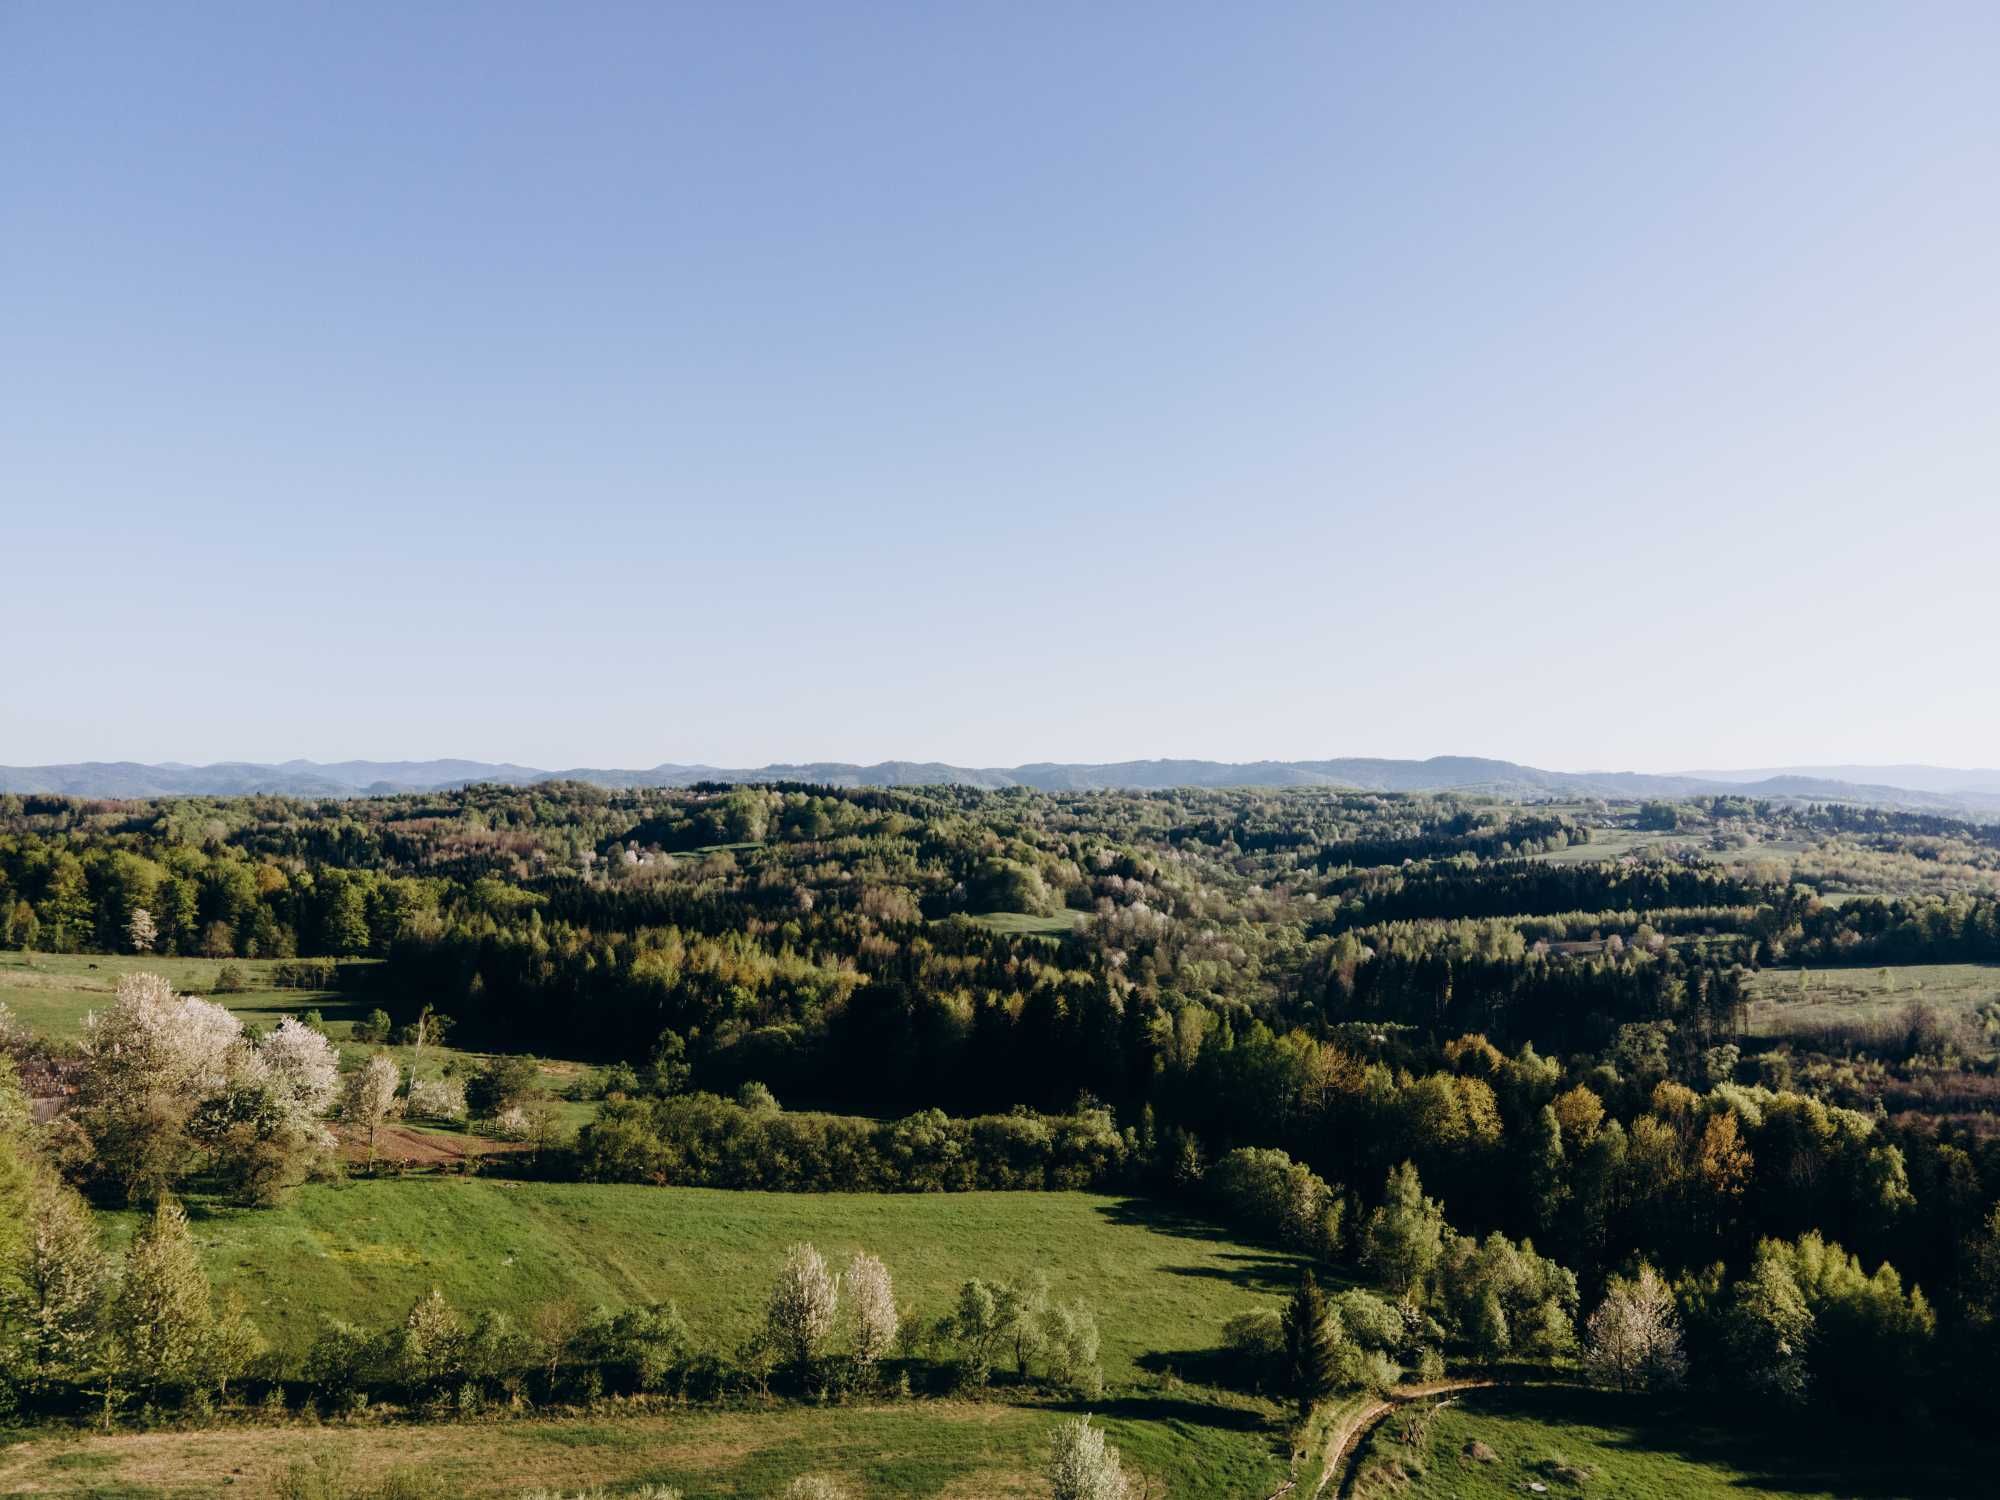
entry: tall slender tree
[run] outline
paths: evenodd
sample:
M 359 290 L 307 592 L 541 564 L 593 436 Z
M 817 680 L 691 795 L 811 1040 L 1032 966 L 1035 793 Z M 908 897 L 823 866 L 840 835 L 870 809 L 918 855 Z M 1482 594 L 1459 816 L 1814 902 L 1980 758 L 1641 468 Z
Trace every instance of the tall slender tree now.
M 1288 1376 L 1302 1416 L 1334 1389 L 1337 1367 L 1336 1341 L 1328 1304 L 1311 1270 L 1305 1269 L 1283 1315 L 1283 1332 Z

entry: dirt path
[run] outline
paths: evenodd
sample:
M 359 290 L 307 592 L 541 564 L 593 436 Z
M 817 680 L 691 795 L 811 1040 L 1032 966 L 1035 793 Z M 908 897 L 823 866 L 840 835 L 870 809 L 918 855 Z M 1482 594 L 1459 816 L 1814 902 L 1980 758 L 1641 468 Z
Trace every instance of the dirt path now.
M 1363 1441 L 1391 1413 L 1410 1403 L 1467 1390 L 1491 1387 L 1499 1382 L 1489 1378 L 1434 1382 L 1395 1389 L 1386 1398 L 1370 1403 L 1327 1434 L 1326 1457 L 1319 1484 L 1314 1493 L 1315 1500 L 1338 1478 L 1335 1494 L 1344 1497 L 1350 1494 L 1356 1461 Z

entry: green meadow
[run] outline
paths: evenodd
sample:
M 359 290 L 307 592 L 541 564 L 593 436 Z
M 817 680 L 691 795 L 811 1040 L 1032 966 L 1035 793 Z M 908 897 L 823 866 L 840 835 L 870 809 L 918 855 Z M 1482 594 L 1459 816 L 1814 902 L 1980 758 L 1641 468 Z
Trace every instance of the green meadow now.
M 1104 1373 L 1114 1386 L 1189 1365 L 1216 1346 L 1223 1319 L 1286 1294 L 1299 1262 L 1286 1252 L 1242 1244 L 1204 1223 L 1143 1200 L 1090 1193 L 796 1194 L 423 1176 L 306 1186 L 277 1209 L 242 1209 L 191 1199 L 195 1230 L 215 1285 L 243 1293 L 268 1338 L 287 1355 L 302 1355 L 326 1315 L 381 1328 L 434 1285 L 464 1311 L 494 1308 L 520 1313 L 542 1301 L 568 1295 L 587 1307 L 676 1300 L 699 1341 L 725 1354 L 760 1320 L 770 1283 L 788 1246 L 808 1240 L 841 1264 L 858 1248 L 881 1256 L 894 1274 L 899 1302 L 929 1316 L 941 1313 L 964 1279 L 1012 1279 L 1042 1269 L 1059 1297 L 1088 1301 L 1102 1326 Z M 124 1243 L 137 1219 L 130 1212 L 105 1215 L 114 1245 Z
M 119 978 L 131 972 L 150 972 L 164 975 L 178 991 L 215 999 L 248 1024 L 270 1025 L 282 1017 L 316 1009 L 326 1018 L 329 1034 L 339 1039 L 373 1006 L 336 991 L 278 988 L 271 979 L 278 960 L 184 958 L 149 955 L 51 954 L 10 950 L 0 952 L 0 997 L 25 1027 L 57 1039 L 80 1037 L 86 1016 L 111 1004 Z M 226 962 L 242 973 L 246 988 L 234 994 L 213 994 L 219 972 Z

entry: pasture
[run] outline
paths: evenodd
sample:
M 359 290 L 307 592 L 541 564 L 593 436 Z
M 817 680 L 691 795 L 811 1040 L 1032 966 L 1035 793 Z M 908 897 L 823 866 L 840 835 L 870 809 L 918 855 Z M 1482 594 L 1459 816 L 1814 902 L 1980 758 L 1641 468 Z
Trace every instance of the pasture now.
M 195 1231 L 214 1285 L 241 1293 L 273 1346 L 293 1368 L 328 1316 L 373 1329 L 393 1323 L 433 1285 L 466 1312 L 492 1307 L 525 1319 L 539 1302 L 568 1297 L 584 1307 L 676 1300 L 698 1343 L 727 1356 L 761 1321 L 770 1283 L 788 1245 L 810 1239 L 838 1265 L 863 1247 L 887 1261 L 908 1315 L 937 1317 L 966 1278 L 1008 1279 L 1045 1271 L 1058 1298 L 1083 1298 L 1098 1316 L 1107 1392 L 1087 1406 L 1105 1420 L 1133 1463 L 1177 1497 L 1266 1495 L 1282 1481 L 1286 1456 L 1282 1407 L 1256 1396 L 1183 1382 L 1211 1359 L 1226 1317 L 1282 1297 L 1299 1263 L 1288 1253 L 1239 1244 L 1207 1224 L 1145 1201 L 1087 1193 L 787 1194 L 427 1177 L 305 1187 L 280 1209 L 243 1210 L 192 1200 Z M 920 1401 L 830 1412 L 801 1406 L 706 1409 L 665 1417 L 609 1409 L 588 1419 L 339 1431 L 327 1436 L 370 1473 L 422 1458 L 454 1484 L 440 1494 L 512 1495 L 544 1474 L 571 1482 L 676 1482 L 692 1496 L 772 1496 L 796 1472 L 827 1470 L 847 1477 L 858 1497 L 1033 1495 L 1048 1427 L 1067 1404 L 990 1402 Z M 267 1476 L 310 1440 L 293 1431 L 255 1430 L 69 1443 L 76 1462 L 102 1466 L 105 1495 L 182 1495 L 179 1476 L 222 1464 Z M 63 1459 L 40 1440 L 0 1461 L 0 1485 L 30 1481 Z M 135 1214 L 104 1215 L 114 1247 L 130 1239 Z
M 466 1312 L 492 1307 L 519 1314 L 545 1300 L 569 1296 L 587 1308 L 675 1300 L 699 1342 L 726 1354 L 758 1325 L 772 1278 L 788 1246 L 808 1239 L 839 1264 L 864 1247 L 889 1264 L 901 1304 L 935 1317 L 967 1278 L 1008 1279 L 1043 1269 L 1060 1299 L 1081 1297 L 1095 1309 L 1102 1331 L 1104 1374 L 1114 1387 L 1194 1364 L 1217 1345 L 1223 1319 L 1288 1293 L 1299 1262 L 1289 1253 L 1235 1243 L 1220 1230 L 1144 1200 L 1088 1193 L 808 1194 L 423 1177 L 306 1186 L 278 1209 L 237 1209 L 194 1198 L 188 1206 L 215 1286 L 240 1291 L 272 1345 L 291 1358 L 302 1354 L 327 1315 L 376 1329 L 396 1320 L 433 1285 Z M 137 1220 L 130 1212 L 105 1214 L 111 1242 L 122 1247 Z
M 1942 1015 L 1969 1018 L 1982 1003 L 2000 1001 L 2000 964 L 1932 964 L 1870 968 L 1768 969 L 1747 975 L 1747 1028 L 1752 1037 L 1776 1038 L 1814 1031 L 1833 1023 L 1879 1025 L 1900 1020 L 1914 1002 L 1922 1002 Z

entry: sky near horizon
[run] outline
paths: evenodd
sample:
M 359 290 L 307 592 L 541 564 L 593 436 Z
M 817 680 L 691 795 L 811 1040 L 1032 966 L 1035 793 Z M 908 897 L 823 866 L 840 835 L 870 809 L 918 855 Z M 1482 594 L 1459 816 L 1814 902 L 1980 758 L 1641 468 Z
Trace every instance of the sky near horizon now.
M 957 762 L 1479 754 L 1572 769 L 1905 761 L 2000 764 L 2000 6 L 1982 3 L 1613 6 L 1388 4 L 40 5 L 0 2 L 0 762 L 470 756 L 553 767 L 906 758 Z

